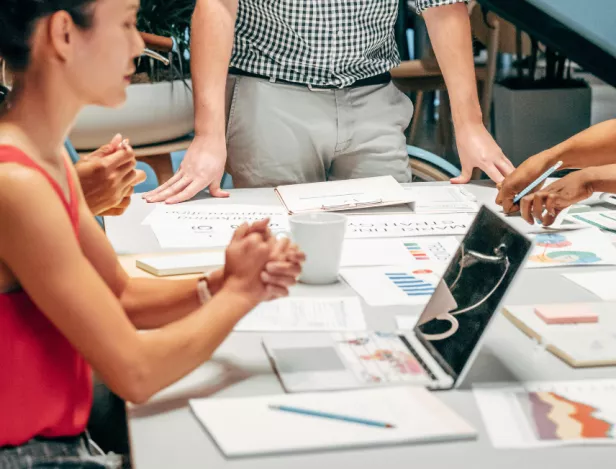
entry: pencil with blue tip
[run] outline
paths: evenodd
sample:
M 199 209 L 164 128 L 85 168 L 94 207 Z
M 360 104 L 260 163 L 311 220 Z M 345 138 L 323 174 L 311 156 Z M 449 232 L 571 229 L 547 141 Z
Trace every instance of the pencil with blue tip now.
M 514 197 L 513 203 L 516 204 L 524 197 L 529 194 L 532 190 L 540 184 L 561 167 L 563 163 L 562 161 L 558 161 L 555 165 L 551 167 L 530 184 L 521 192 Z
M 337 414 L 306 409 L 282 405 L 270 405 L 269 408 L 273 410 L 295 413 L 303 415 L 332 419 L 353 423 L 377 427 L 384 428 L 395 428 L 394 424 L 372 420 Z

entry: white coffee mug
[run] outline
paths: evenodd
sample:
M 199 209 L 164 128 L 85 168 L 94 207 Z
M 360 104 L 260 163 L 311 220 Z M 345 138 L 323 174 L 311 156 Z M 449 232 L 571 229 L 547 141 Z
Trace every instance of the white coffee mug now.
M 323 285 L 337 282 L 344 238 L 347 224 L 347 217 L 341 214 L 326 212 L 314 212 L 316 213 L 297 214 L 290 217 L 289 222 L 292 239 L 307 256 L 299 279 L 301 283 Z

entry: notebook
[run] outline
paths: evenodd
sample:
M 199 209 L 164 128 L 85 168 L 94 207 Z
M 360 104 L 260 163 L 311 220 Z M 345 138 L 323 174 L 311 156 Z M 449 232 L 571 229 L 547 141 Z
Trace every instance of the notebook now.
M 548 324 L 536 314 L 535 306 L 509 306 L 503 309 L 503 313 L 514 325 L 527 335 L 540 343 L 549 351 L 572 367 L 576 368 L 606 366 L 616 366 L 616 315 L 614 311 L 615 303 L 604 302 L 606 303 L 578 303 L 580 310 L 589 310 L 598 315 L 598 321 L 589 323 L 561 324 Z
M 275 190 L 281 201 L 290 214 L 317 211 L 338 211 L 406 204 L 411 204 L 414 199 L 414 195 L 403 188 L 391 175 L 387 176 L 347 180 L 278 186 Z
M 190 400 L 190 406 L 195 416 L 215 441 L 224 455 L 230 458 L 257 455 L 372 446 L 471 439 L 476 437 L 476 431 L 465 421 L 433 395 L 420 386 L 383 389 L 295 395 L 274 395 L 240 398 L 214 398 Z M 384 421 L 393 424 L 396 428 L 380 428 L 352 422 L 287 412 L 271 409 L 270 405 L 281 405 L 366 419 Z
M 155 276 L 165 276 L 195 274 L 202 273 L 211 270 L 212 268 L 224 265 L 225 257 L 224 251 L 212 252 L 161 256 L 138 259 L 136 261 L 136 266 L 141 269 Z

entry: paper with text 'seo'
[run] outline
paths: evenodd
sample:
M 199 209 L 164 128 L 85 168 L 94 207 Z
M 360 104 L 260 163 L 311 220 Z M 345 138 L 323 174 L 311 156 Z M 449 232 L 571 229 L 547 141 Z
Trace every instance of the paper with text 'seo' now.
M 426 215 L 404 214 L 370 215 L 355 215 L 349 216 L 346 234 L 346 238 L 371 238 L 404 237 L 445 235 L 464 235 L 472 223 L 474 217 L 464 213 L 457 214 L 444 214 Z
M 317 211 L 338 211 L 406 204 L 412 204 L 414 196 L 403 188 L 392 176 L 335 181 L 279 186 L 275 189 L 277 194 L 290 214 Z

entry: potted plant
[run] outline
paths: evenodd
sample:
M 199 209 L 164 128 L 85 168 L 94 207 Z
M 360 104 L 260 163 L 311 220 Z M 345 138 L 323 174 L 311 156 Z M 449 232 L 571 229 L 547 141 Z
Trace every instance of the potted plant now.
M 196 0 L 142 0 L 137 25 L 139 31 L 160 37 L 173 38 L 173 51 L 166 51 L 155 43 L 146 45 L 151 48 L 157 48 L 161 55 L 169 59 L 169 64 L 144 56 L 137 60 L 137 70 L 127 91 L 127 101 L 121 108 L 111 109 L 94 106 L 87 107 L 80 113 L 70 136 L 73 145 L 80 150 L 94 149 L 106 143 L 118 132 L 129 138 L 133 147 L 169 141 L 182 137 L 192 132 L 194 128 L 192 85 L 190 78 L 190 23 Z
M 524 56 L 522 50 L 522 33 L 517 29 L 516 48 L 517 61 L 513 64 L 514 74 L 505 78 L 497 83 L 494 90 L 494 119 L 496 139 L 504 152 L 516 166 L 529 157 L 561 142 L 591 125 L 591 90 L 587 82 L 581 79 L 572 77 L 572 64 L 565 56 L 547 47 L 542 48 L 536 39 L 530 38 L 530 52 Z M 544 63 L 539 67 L 540 60 Z

